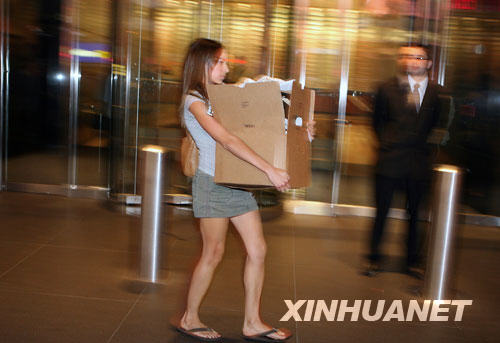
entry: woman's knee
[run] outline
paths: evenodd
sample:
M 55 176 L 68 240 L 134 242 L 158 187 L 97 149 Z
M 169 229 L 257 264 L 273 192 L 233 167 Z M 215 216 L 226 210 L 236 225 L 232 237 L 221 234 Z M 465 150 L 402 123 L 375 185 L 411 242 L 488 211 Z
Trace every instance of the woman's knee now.
M 224 243 L 217 243 L 215 244 L 211 244 L 203 247 L 203 252 L 202 257 L 205 261 L 207 263 L 215 266 L 222 260 L 224 253 Z
M 265 259 L 267 251 L 267 246 L 265 242 L 261 242 L 261 243 L 253 245 L 247 249 L 248 258 L 253 261 L 263 263 Z

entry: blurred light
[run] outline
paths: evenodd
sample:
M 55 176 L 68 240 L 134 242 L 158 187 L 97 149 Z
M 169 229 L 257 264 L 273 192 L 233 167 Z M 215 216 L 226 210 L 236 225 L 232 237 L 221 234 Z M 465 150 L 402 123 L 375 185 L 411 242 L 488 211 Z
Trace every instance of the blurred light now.
M 63 81 L 65 78 L 64 74 L 60 73 L 58 73 L 55 75 L 55 79 L 59 81 Z
M 162 147 L 151 145 L 147 145 L 142 148 L 142 151 L 152 152 L 157 153 L 161 153 L 165 152 L 165 148 L 164 150 Z
M 59 52 L 59 55 L 60 57 L 69 58 L 67 59 L 71 58 L 71 55 L 67 53 L 61 52 Z
M 245 60 L 236 58 L 234 59 L 227 59 L 227 62 L 231 63 L 240 64 L 245 64 L 249 63 Z
M 80 62 L 89 63 L 104 63 L 112 61 L 110 49 L 108 45 L 100 43 L 80 43 L 78 48 L 69 49 L 68 54 L 70 56 L 78 56 Z
M 441 172 L 451 173 L 455 174 L 459 172 L 459 168 L 454 166 L 444 165 L 441 166 L 436 169 Z
M 69 52 L 70 54 L 75 56 L 96 58 L 109 59 L 111 56 L 109 51 L 97 50 L 92 50 L 94 51 L 82 49 L 71 49 Z
M 467 10 L 472 10 L 477 9 L 477 0 L 453 0 L 452 3 L 452 9 Z

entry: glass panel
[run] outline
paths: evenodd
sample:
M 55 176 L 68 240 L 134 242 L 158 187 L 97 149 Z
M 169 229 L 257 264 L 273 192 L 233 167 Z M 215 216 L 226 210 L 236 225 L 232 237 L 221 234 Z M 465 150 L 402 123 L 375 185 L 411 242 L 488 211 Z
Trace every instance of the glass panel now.
M 78 46 L 71 53 L 78 56 L 81 77 L 79 86 L 78 103 L 76 166 L 76 184 L 81 185 L 88 185 L 104 187 L 108 187 L 109 133 L 110 128 L 111 74 L 111 18 L 111 2 L 98 0 L 79 0 L 77 4 L 79 20 L 78 26 L 79 38 Z
M 267 62 L 262 60 L 267 45 L 264 41 L 266 6 L 265 1 L 252 1 L 247 3 L 240 1 L 229 1 L 225 0 L 223 5 L 224 13 L 222 24 L 222 42 L 226 45 L 231 58 L 233 62 L 231 66 L 231 71 L 228 76 L 228 82 L 236 82 L 241 77 L 253 77 L 266 72 L 264 68 Z M 220 36 L 215 36 L 218 40 Z
M 180 85 L 183 59 L 188 45 L 195 37 L 206 36 L 223 41 L 229 53 L 231 69 L 226 81 L 233 82 L 242 76 L 253 77 L 264 72 L 273 71 L 275 75 L 285 77 L 287 56 L 286 42 L 277 42 L 278 38 L 288 36 L 288 26 L 290 5 L 282 0 L 280 6 L 271 6 L 265 1 L 158 1 L 154 2 L 139 2 L 135 5 L 135 10 L 128 10 L 129 20 L 128 26 L 135 25 L 135 34 L 126 41 L 122 38 L 119 44 L 128 44 L 130 52 L 118 63 L 124 67 L 126 62 L 134 68 L 135 62 L 140 67 L 133 70 L 141 77 L 136 89 L 137 101 L 130 99 L 128 104 L 129 122 L 127 129 L 131 138 L 134 126 L 132 112 L 138 112 L 138 135 L 136 143 L 120 148 L 124 151 L 129 151 L 126 163 L 119 164 L 123 175 L 129 175 L 122 188 L 127 193 L 135 192 L 131 184 L 135 179 L 130 170 L 136 167 L 132 150 L 145 144 L 156 144 L 178 151 L 184 132 L 180 125 L 178 111 L 181 98 Z M 168 179 L 165 183 L 165 192 L 190 192 L 188 181 L 181 173 L 177 153 L 169 160 Z M 273 49 L 265 61 L 262 57 L 271 44 Z M 124 81 L 119 74 L 115 74 L 114 82 Z M 270 25 L 266 26 L 266 13 L 268 13 Z M 265 44 L 263 38 L 267 35 L 269 41 Z M 127 87 L 125 81 L 122 87 Z
M 341 58 L 341 52 L 343 44 L 344 20 L 344 13 L 338 9 L 338 1 L 310 1 L 310 5 L 307 10 L 302 41 L 303 39 L 303 48 L 306 54 L 306 86 L 326 90 L 338 91 L 340 80 Z
M 184 134 L 180 124 L 178 111 L 181 98 L 180 84 L 183 60 L 188 44 L 202 32 L 206 35 L 215 24 L 208 20 L 216 10 L 216 2 L 187 1 L 129 1 L 116 3 L 116 35 L 113 71 L 113 112 L 112 142 L 113 146 L 112 163 L 112 192 L 117 193 L 126 193 L 133 194 L 137 193 L 138 159 L 140 147 L 147 144 L 161 145 L 175 151 L 179 149 L 180 141 Z M 165 183 L 165 192 L 188 192 L 187 180 L 181 173 L 178 161 L 178 152 L 170 156 Z
M 273 9 L 273 14 L 271 26 L 271 75 L 280 78 L 285 79 L 289 77 L 289 58 L 291 46 L 292 14 L 292 6 L 290 5 L 291 1 L 277 1 L 277 5 Z
M 143 23 L 147 23 L 148 9 L 142 6 L 142 1 L 114 1 L 112 11 L 115 19 L 113 23 L 114 39 L 112 75 L 112 116 L 111 139 L 112 148 L 111 173 L 111 189 L 113 193 L 135 194 L 137 190 L 136 178 L 137 173 L 138 145 L 138 128 L 140 93 L 140 56 Z
M 344 13 L 338 9 L 338 1 L 309 1 L 309 5 L 305 11 L 303 24 L 297 23 L 296 27 L 301 31 L 296 32 L 294 37 L 297 41 L 298 47 L 302 49 L 303 55 L 296 58 L 294 63 L 299 65 L 301 75 L 305 72 L 305 86 L 316 89 L 315 118 L 317 129 L 317 135 L 312 144 L 312 185 L 305 190 L 296 190 L 292 192 L 294 197 L 308 200 L 326 202 L 330 203 L 332 198 L 333 179 L 335 166 L 335 158 L 337 115 L 339 107 L 339 92 L 342 57 L 344 22 Z M 300 21 L 301 10 L 297 7 L 295 19 Z
M 464 211 L 481 213 L 500 216 L 500 151 L 498 141 L 500 134 L 500 57 L 500 5 L 494 1 L 478 1 L 473 3 L 470 11 L 462 11 L 460 5 L 465 5 L 457 2 L 447 21 L 448 40 L 447 45 L 448 61 L 445 72 L 445 84 L 454 96 L 455 110 L 448 121 L 449 135 L 446 139 L 446 144 L 441 150 L 445 160 L 463 167 L 466 172 L 464 181 L 463 194 Z
M 349 67 L 349 95 L 347 99 L 346 118 L 346 123 L 342 145 L 340 161 L 341 165 L 341 173 L 338 203 L 368 206 L 374 206 L 374 168 L 377 158 L 377 141 L 371 125 L 374 96 L 378 84 L 395 75 L 397 50 L 400 45 L 411 40 L 419 41 L 436 39 L 434 29 L 433 22 L 429 20 L 429 12 L 425 18 L 425 4 L 434 10 L 437 2 L 433 1 L 418 1 L 402 3 L 392 7 L 390 2 L 354 3 L 347 15 L 348 25 L 346 32 L 350 46 Z M 406 207 L 406 201 L 403 193 L 396 192 L 391 207 L 402 208 Z
M 316 90 L 315 113 L 316 129 L 317 127 L 316 137 L 312 143 L 312 181 L 311 186 L 306 189 L 304 198 L 307 200 L 330 203 L 332 198 L 332 194 L 335 154 L 335 133 L 337 124 L 338 102 L 338 92 L 332 91 Z M 293 196 L 297 197 L 297 193 Z
M 376 161 L 376 138 L 373 131 L 371 123 L 371 115 L 373 99 L 372 94 L 362 94 L 364 95 L 348 96 L 348 102 L 344 135 L 341 159 L 341 177 L 338 202 L 342 204 L 352 204 L 366 206 L 374 206 L 373 191 L 373 167 Z M 394 199 L 394 204 L 400 204 L 402 200 Z
M 499 172 L 498 130 L 499 126 L 498 107 L 499 82 L 497 77 L 500 67 L 498 61 L 500 22 L 499 7 L 487 1 L 474 2 L 473 8 L 463 8 L 452 1 L 450 14 L 443 6 L 445 2 L 421 0 L 395 6 L 385 6 L 384 2 L 354 3 L 351 13 L 352 24 L 349 31 L 350 48 L 349 85 L 350 93 L 347 110 L 347 125 L 342 145 L 342 172 L 339 201 L 341 203 L 373 206 L 373 167 L 376 159 L 375 152 L 376 141 L 371 128 L 371 110 L 373 103 L 373 96 L 377 83 L 395 74 L 395 51 L 400 44 L 413 40 L 429 44 L 434 62 L 430 75 L 430 79 L 443 83 L 449 93 L 442 96 L 441 128 L 435 132 L 439 135 L 433 146 L 437 161 L 460 165 L 465 169 L 464 196 L 462 211 L 499 215 L 500 211 L 499 197 L 500 185 L 498 179 Z M 400 194 L 393 200 L 393 207 L 405 208 L 405 197 Z
M 16 182 L 46 184 L 66 184 L 68 155 L 67 144 L 67 73 L 59 63 L 60 27 L 61 10 L 59 1 L 43 1 L 27 0 L 25 1 L 10 1 L 9 26 L 10 61 L 9 84 L 9 107 L 7 115 L 7 182 Z
M 151 7 L 146 10 L 147 15 L 143 19 L 143 25 L 141 47 L 140 97 L 139 110 L 138 145 L 153 144 L 165 147 L 172 151 L 179 150 L 180 140 L 184 134 L 180 124 L 179 109 L 182 94 L 180 81 L 182 76 L 182 63 L 189 43 L 196 37 L 199 30 L 199 15 L 205 10 L 199 4 L 193 1 L 175 2 L 163 1 L 165 2 L 154 2 Z M 167 174 L 164 181 L 164 193 L 188 193 L 187 180 L 181 172 L 178 159 L 175 154 L 169 156 Z

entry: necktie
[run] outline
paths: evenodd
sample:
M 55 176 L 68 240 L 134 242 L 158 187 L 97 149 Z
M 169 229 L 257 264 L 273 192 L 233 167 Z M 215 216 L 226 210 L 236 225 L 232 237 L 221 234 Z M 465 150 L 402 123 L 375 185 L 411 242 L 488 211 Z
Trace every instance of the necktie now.
M 420 106 L 420 95 L 418 90 L 420 85 L 417 83 L 416 83 L 413 90 L 412 95 L 415 105 L 417 113 L 419 112 Z

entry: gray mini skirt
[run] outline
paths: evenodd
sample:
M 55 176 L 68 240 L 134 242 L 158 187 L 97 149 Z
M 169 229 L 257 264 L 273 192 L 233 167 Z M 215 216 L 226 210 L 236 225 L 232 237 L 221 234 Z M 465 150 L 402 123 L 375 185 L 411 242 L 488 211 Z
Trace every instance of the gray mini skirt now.
M 257 203 L 252 193 L 244 190 L 227 187 L 214 183 L 213 177 L 197 169 L 192 181 L 192 187 L 193 207 L 194 217 L 199 218 L 211 217 L 220 218 L 225 218 L 237 216 L 258 209 Z

